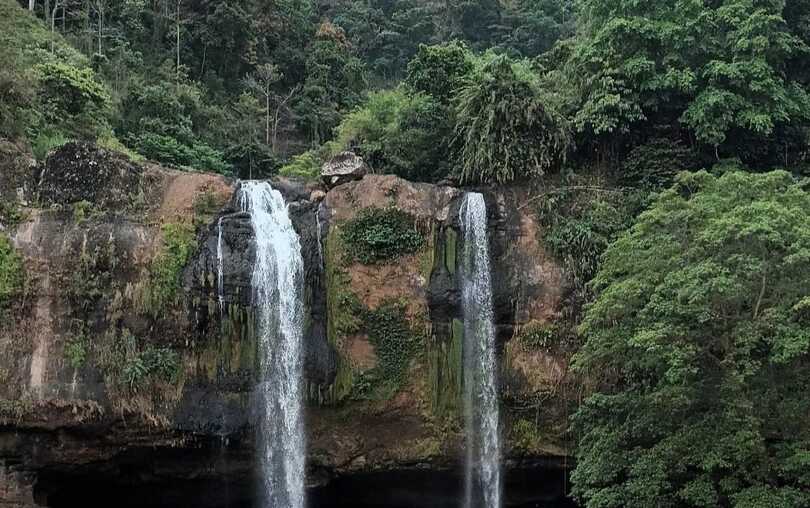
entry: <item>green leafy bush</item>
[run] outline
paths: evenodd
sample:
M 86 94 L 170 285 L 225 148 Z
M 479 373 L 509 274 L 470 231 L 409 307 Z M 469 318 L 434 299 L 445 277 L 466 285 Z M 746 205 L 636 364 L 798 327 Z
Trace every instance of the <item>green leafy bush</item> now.
M 231 166 L 225 161 L 222 153 L 201 142 L 183 143 L 171 136 L 149 132 L 145 132 L 137 136 L 131 137 L 130 141 L 137 150 L 146 157 L 160 161 L 183 166 L 187 166 L 197 169 L 225 173 L 230 172 Z
M 0 233 L 0 308 L 7 306 L 12 298 L 16 296 L 22 288 L 23 282 L 23 267 L 22 260 L 7 237 Z
M 0 201 L 0 222 L 6 226 L 15 225 L 21 222 L 26 214 L 20 207 L 16 200 L 7 200 L 5 201 Z
M 177 379 L 180 364 L 178 353 L 167 347 L 155 347 L 151 345 L 128 360 L 121 373 L 121 382 L 127 386 L 131 391 L 136 391 L 150 380 L 168 382 L 173 382 Z
M 542 90 L 536 72 L 524 61 L 514 61 L 505 56 L 488 54 L 481 58 L 471 76 L 457 93 L 454 147 L 457 153 L 457 168 L 461 182 L 508 182 L 516 179 L 541 176 L 565 160 L 571 141 L 571 135 L 567 121 L 559 111 L 553 96 Z
M 526 451 L 535 451 L 541 440 L 539 430 L 536 424 L 528 420 L 521 418 L 513 423 L 510 435 L 513 446 L 519 450 Z
M 108 385 L 134 393 L 150 387 L 153 383 L 160 382 L 174 383 L 178 378 L 181 366 L 179 354 L 171 348 L 149 344 L 143 345 L 127 328 L 119 330 L 112 330 L 100 341 L 94 344 L 94 349 L 99 366 L 103 371 Z
M 588 506 L 698 506 L 747 507 L 768 505 L 788 508 L 809 505 L 807 416 L 810 412 L 810 337 L 808 316 L 810 279 L 810 192 L 785 171 L 755 174 L 732 170 L 718 177 L 703 171 L 679 174 L 673 187 L 662 193 L 651 208 L 640 216 L 636 225 L 610 246 L 592 286 L 598 297 L 588 309 L 580 331 L 588 339 L 573 361 L 577 372 L 588 377 L 595 389 L 576 413 L 573 430 L 579 437 L 573 493 Z
M 396 392 L 405 380 L 410 363 L 419 347 L 420 335 L 413 330 L 406 317 L 406 306 L 404 302 L 393 300 L 385 300 L 375 310 L 363 309 L 362 314 L 363 329 L 374 347 L 378 362 L 375 368 L 354 380 L 352 396 L 357 399 L 381 399 L 388 398 Z
M 145 160 L 144 156 L 134 151 L 122 143 L 110 130 L 102 133 L 95 143 L 100 147 L 112 151 L 120 153 L 124 155 L 131 160 L 137 162 L 141 162 Z
M 634 218 L 646 205 L 647 192 L 599 186 L 599 181 L 572 180 L 556 189 L 550 191 L 535 205 L 542 227 L 543 243 L 563 264 L 572 277 L 576 288 L 583 294 L 587 284 L 594 276 L 599 268 L 602 254 L 621 233 L 631 226 Z
M 623 181 L 632 185 L 638 185 L 656 189 L 669 186 L 673 181 L 676 174 L 683 171 L 700 169 L 699 158 L 693 151 L 679 142 L 661 138 L 653 138 L 647 142 L 632 149 L 623 162 L 621 176 Z
M 298 155 L 294 156 L 290 162 L 281 167 L 279 171 L 279 175 L 287 177 L 293 177 L 302 178 L 309 181 L 317 180 L 320 176 L 321 165 L 321 161 L 315 151 L 310 150 Z
M 44 110 L 46 120 L 59 123 L 73 120 L 81 116 L 86 117 L 89 123 L 99 125 L 105 122 L 104 116 L 108 113 L 110 97 L 104 86 L 96 80 L 94 72 L 89 68 L 79 68 L 63 62 L 51 61 L 39 65 L 35 67 L 39 79 L 41 100 Z
M 65 358 L 70 366 L 74 369 L 79 369 L 83 367 L 88 357 L 88 348 L 87 339 L 83 334 L 72 338 L 65 344 L 64 353 Z
M 32 151 L 35 157 L 39 161 L 44 161 L 50 152 L 64 145 L 70 141 L 61 131 L 50 129 L 44 129 L 39 131 L 32 140 Z
M 424 243 L 424 236 L 416 229 L 414 218 L 408 213 L 395 208 L 367 208 L 359 212 L 356 217 L 346 222 L 341 229 L 341 238 L 350 257 L 364 264 L 373 264 L 393 261 L 398 257 L 416 252 Z
M 192 254 L 195 247 L 195 237 L 194 228 L 190 225 L 182 223 L 175 224 L 164 224 L 161 229 L 163 236 L 163 244 L 160 253 L 151 263 L 151 270 L 150 285 L 148 289 L 148 308 L 155 314 L 164 312 L 166 307 L 176 302 L 178 292 L 181 288 L 181 279 L 182 273 Z
M 442 103 L 448 103 L 474 67 L 472 54 L 463 42 L 453 41 L 448 43 L 439 45 L 420 45 L 414 58 L 408 63 L 405 83 L 414 90 L 430 95 Z
M 365 103 L 348 114 L 336 129 L 336 143 L 344 150 L 351 149 L 363 157 L 374 171 L 380 173 L 391 173 L 414 181 L 432 181 L 446 175 L 448 170 L 448 158 L 451 127 L 443 108 L 429 96 L 411 92 L 401 87 L 396 89 L 370 93 Z

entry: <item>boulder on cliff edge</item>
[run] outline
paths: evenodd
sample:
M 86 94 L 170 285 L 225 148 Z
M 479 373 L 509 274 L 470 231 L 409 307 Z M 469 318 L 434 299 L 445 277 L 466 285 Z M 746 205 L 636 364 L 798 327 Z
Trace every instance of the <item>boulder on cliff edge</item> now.
M 363 159 L 352 152 L 346 151 L 336 155 L 323 165 L 321 169 L 321 177 L 329 189 L 349 182 L 362 179 L 368 172 L 368 168 Z

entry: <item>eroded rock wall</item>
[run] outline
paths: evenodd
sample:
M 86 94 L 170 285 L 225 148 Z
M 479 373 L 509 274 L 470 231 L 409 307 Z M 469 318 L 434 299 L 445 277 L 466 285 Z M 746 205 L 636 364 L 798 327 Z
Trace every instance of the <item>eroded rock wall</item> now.
M 249 217 L 239 209 L 237 183 L 217 175 L 179 171 L 131 161 L 89 145 L 68 144 L 38 167 L 18 148 L 4 145 L 2 166 L 16 168 L 12 180 L 2 181 L 2 195 L 14 210 L 14 220 L 2 219 L 3 228 L 23 260 L 26 284 L 4 309 L 0 330 L 0 464 L 5 484 L 20 487 L 0 489 L 0 505 L 33 496 L 39 474 L 39 502 L 48 505 L 76 477 L 97 474 L 115 478 L 124 470 L 141 472 L 144 484 L 191 479 L 240 486 L 238 496 L 250 498 L 249 486 L 254 468 L 252 428 L 256 364 L 251 281 L 254 247 Z M 324 485 L 337 476 L 378 471 L 457 468 L 463 443 L 460 408 L 462 315 L 458 300 L 458 255 L 462 247 L 458 211 L 463 190 L 410 182 L 391 176 L 369 175 L 329 190 L 288 180 L 273 181 L 286 198 L 304 250 L 308 320 L 305 334 L 310 464 L 309 485 Z M 566 354 L 524 339 L 527 330 L 549 330 L 560 316 L 565 280 L 560 268 L 543 249 L 537 222 L 527 207 L 527 192 L 517 189 L 484 190 L 489 212 L 494 289 L 509 460 L 514 464 L 564 457 L 565 398 L 558 393 L 570 384 Z M 343 235 L 347 225 L 367 209 L 396 209 L 408 215 L 423 241 L 414 252 L 366 264 L 353 257 Z M 220 234 L 223 256 L 221 289 L 217 275 Z
M 323 460 L 342 457 L 341 468 L 363 470 L 370 465 L 428 462 L 448 466 L 457 461 L 463 444 L 461 411 L 463 316 L 459 303 L 458 257 L 463 247 L 458 216 L 463 191 L 455 188 L 412 183 L 393 176 L 372 175 L 332 189 L 324 200 L 330 232 L 326 238 L 329 339 L 339 354 L 336 383 L 328 388 L 325 413 L 334 407 L 353 418 L 344 426 L 328 416 L 312 423 L 313 446 L 317 449 L 345 449 L 333 458 L 324 452 Z M 508 454 L 516 458 L 537 455 L 565 455 L 565 398 L 558 392 L 570 383 L 566 354 L 520 340 L 526 329 L 550 329 L 560 317 L 565 281 L 561 268 L 542 248 L 537 220 L 526 205 L 529 193 L 515 189 L 484 190 L 488 210 L 493 272 L 494 298 L 502 377 L 508 381 L 503 413 L 507 431 Z M 418 251 L 367 265 L 352 257 L 342 231 L 365 210 L 390 208 L 406 211 L 425 240 Z M 356 316 L 363 313 L 375 320 L 375 311 L 391 305 L 402 301 L 401 313 L 416 342 L 409 354 L 406 374 L 397 380 L 385 372 L 386 359 L 374 337 L 375 325 Z

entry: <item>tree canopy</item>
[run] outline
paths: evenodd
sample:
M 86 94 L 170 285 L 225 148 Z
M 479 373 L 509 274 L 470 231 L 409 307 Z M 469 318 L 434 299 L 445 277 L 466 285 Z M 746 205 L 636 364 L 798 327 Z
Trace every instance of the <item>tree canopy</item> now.
M 801 66 L 792 65 L 797 59 L 807 55 L 808 47 L 802 37 L 794 33 L 784 17 L 785 3 L 781 1 L 729 0 L 708 3 L 683 0 L 672 2 L 639 2 L 627 0 L 582 0 L 580 17 L 585 32 L 577 41 L 568 66 L 579 86 L 580 103 L 575 118 L 577 128 L 594 136 L 628 134 L 640 124 L 665 124 L 690 130 L 697 141 L 713 148 L 731 150 L 738 135 L 767 139 L 789 124 L 806 124 L 810 114 L 810 103 Z
M 527 62 L 512 60 L 504 56 L 484 55 L 468 79 L 458 91 L 456 101 L 456 136 L 454 142 L 458 155 L 458 173 L 463 182 L 476 181 L 505 182 L 524 177 L 541 176 L 556 164 L 565 159 L 570 143 L 570 135 L 566 119 L 561 115 L 549 93 L 545 94 L 539 84 L 538 77 Z
M 810 271 L 810 195 L 806 185 L 782 170 L 759 175 L 734 170 L 718 176 L 703 172 L 681 174 L 672 188 L 664 192 L 632 229 L 607 249 L 602 267 L 592 284 L 598 296 L 586 312 L 581 329 L 587 340 L 576 358 L 576 369 L 596 382 L 596 390 L 573 418 L 579 441 L 573 493 L 589 507 L 691 506 L 696 507 L 795 507 L 810 504 L 810 429 L 806 424 L 810 401 L 805 395 L 810 387 Z

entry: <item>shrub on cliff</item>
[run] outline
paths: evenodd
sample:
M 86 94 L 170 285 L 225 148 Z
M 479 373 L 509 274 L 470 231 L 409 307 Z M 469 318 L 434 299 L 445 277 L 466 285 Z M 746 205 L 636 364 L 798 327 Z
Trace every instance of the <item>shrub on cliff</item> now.
M 414 218 L 409 214 L 395 208 L 368 208 L 363 210 L 354 218 L 346 222 L 341 231 L 341 238 L 350 257 L 364 264 L 373 264 L 391 261 L 400 256 L 415 253 L 424 243 L 424 237 L 415 227 Z
M 454 147 L 457 154 L 457 171 L 462 182 L 487 182 L 502 183 L 522 178 L 541 176 L 564 161 L 571 142 L 571 136 L 567 121 L 559 111 L 551 95 L 542 90 L 537 72 L 524 61 L 515 61 L 503 55 L 487 54 L 480 58 L 470 78 L 458 92 L 456 99 L 456 121 Z
M 450 126 L 439 104 L 431 96 L 412 92 L 405 88 L 370 93 L 365 103 L 346 116 L 336 130 L 336 143 L 343 150 L 352 149 L 365 160 L 375 172 L 395 174 L 404 178 L 417 181 L 431 181 L 446 175 Z
M 4 236 L 0 234 L 0 310 L 8 305 L 11 299 L 20 291 L 23 282 L 22 273 L 22 261 L 9 240 Z
M 194 229 L 191 225 L 182 223 L 168 223 L 161 227 L 163 243 L 161 250 L 151 263 L 150 284 L 147 290 L 145 301 L 146 309 L 154 315 L 161 315 L 172 305 L 177 303 L 182 282 L 182 273 L 195 247 L 195 238 Z
M 310 150 L 295 156 L 286 164 L 279 169 L 279 175 L 287 177 L 295 177 L 304 179 L 310 181 L 315 181 L 320 177 L 321 165 L 321 160 L 315 151 Z
M 588 340 L 575 359 L 575 369 L 596 384 L 596 392 L 585 401 L 574 418 L 575 433 L 579 438 L 573 493 L 588 506 L 611 507 L 682 506 L 740 507 L 793 507 L 810 505 L 810 427 L 806 421 L 810 410 L 810 271 L 810 191 L 785 172 L 750 174 L 735 170 L 716 177 L 705 172 L 679 174 L 673 187 L 662 194 L 651 209 L 641 215 L 637 224 L 606 251 L 602 268 L 592 284 L 598 296 L 587 312 L 581 330 Z

